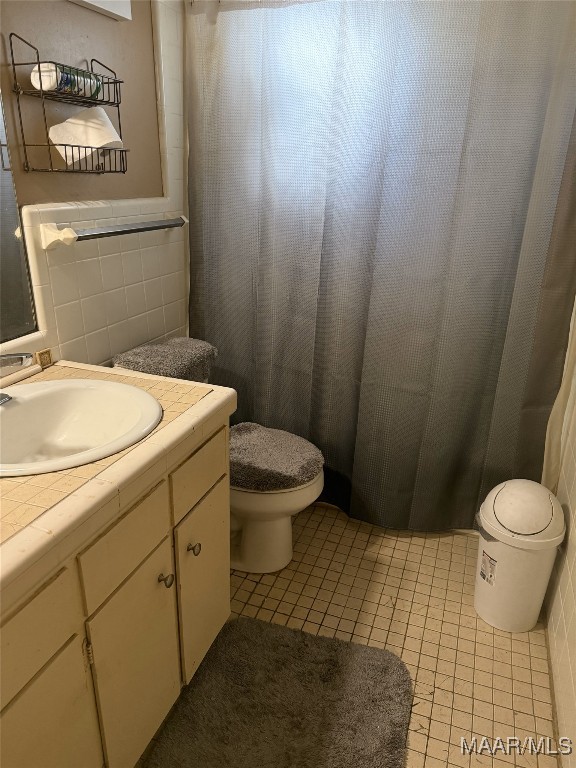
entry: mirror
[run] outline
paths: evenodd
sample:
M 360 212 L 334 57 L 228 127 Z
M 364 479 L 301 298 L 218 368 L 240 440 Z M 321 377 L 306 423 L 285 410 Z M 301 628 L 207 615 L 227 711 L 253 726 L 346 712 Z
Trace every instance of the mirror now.
M 0 228 L 0 342 L 8 341 L 33 332 L 37 329 L 25 244 L 23 236 L 19 238 L 15 235 L 21 226 L 12 174 L 10 170 L 10 159 L 6 136 L 2 99 L 0 93 L 0 149 L 1 159 L 0 182 L 0 207 L 1 211 Z

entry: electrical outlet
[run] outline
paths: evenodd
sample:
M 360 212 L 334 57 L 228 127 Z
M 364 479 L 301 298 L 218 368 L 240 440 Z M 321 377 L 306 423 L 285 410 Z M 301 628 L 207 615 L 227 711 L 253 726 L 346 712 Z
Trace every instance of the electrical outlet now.
M 36 359 L 37 364 L 41 366 L 43 369 L 52 365 L 53 363 L 50 349 L 45 349 L 35 353 Z

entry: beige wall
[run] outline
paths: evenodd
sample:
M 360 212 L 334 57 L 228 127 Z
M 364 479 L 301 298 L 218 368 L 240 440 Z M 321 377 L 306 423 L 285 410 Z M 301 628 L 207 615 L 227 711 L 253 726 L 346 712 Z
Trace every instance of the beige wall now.
M 133 21 L 118 21 L 65 0 L 3 0 L 0 4 L 2 80 L 2 89 L 15 183 L 19 205 L 87 200 L 157 197 L 163 194 L 160 155 L 151 9 L 149 0 L 132 0 Z M 117 72 L 119 78 L 123 79 L 121 115 L 124 146 L 129 148 L 127 174 L 40 173 L 24 171 L 19 130 L 16 118 L 16 99 L 12 91 L 12 76 L 9 65 L 9 32 L 15 32 L 39 48 L 41 59 L 60 61 L 66 64 L 87 68 L 86 60 L 98 59 Z M 40 100 L 22 97 L 27 141 L 45 141 Z M 55 102 L 47 102 L 48 125 L 60 122 L 82 108 Z M 108 108 L 111 119 L 115 122 L 115 109 Z
M 562 768 L 576 768 L 576 406 L 576 374 L 572 373 L 572 392 L 567 404 L 563 435 L 564 448 L 561 463 L 557 495 L 565 514 L 567 534 L 558 556 L 548 595 L 548 634 L 558 727 L 558 735 L 572 738 L 574 754 L 562 758 Z
M 0 352 L 51 350 L 54 357 L 87 363 L 106 363 L 114 355 L 144 342 L 187 333 L 188 253 L 187 228 L 163 230 L 91 240 L 44 251 L 41 239 L 41 223 L 55 223 L 60 227 L 86 228 L 169 218 L 188 213 L 185 172 L 186 162 L 184 123 L 183 58 L 184 0 L 153 0 L 152 7 L 157 56 L 158 113 L 161 119 L 161 159 L 164 193 L 162 197 L 140 197 L 138 193 L 129 199 L 48 203 L 22 207 L 22 217 L 39 328 L 39 332 L 0 345 Z

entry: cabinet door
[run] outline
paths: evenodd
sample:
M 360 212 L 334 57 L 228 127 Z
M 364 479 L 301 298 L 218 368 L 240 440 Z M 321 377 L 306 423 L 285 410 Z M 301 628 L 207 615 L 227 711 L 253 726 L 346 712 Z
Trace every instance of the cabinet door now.
M 14 615 L 2 625 L 0 632 L 0 676 L 3 706 L 8 703 L 81 628 L 84 621 L 78 579 L 72 568 L 63 568 L 39 590 L 37 594 Z
M 174 703 L 180 690 L 178 634 L 174 577 L 171 542 L 166 538 L 87 623 L 88 635 L 92 646 L 94 674 L 107 763 L 110 768 L 127 768 L 135 764 Z M 159 581 L 159 575 L 171 577 L 167 583 Z
M 226 476 L 194 507 L 175 529 L 175 546 L 177 555 L 178 589 L 183 677 L 186 684 L 190 680 L 216 636 L 230 615 L 230 518 L 228 477 Z
M 109 529 L 78 556 L 78 560 L 88 617 L 95 612 L 116 589 L 144 560 L 170 531 L 170 508 L 167 481 L 163 481 Z
M 174 524 L 178 523 L 186 514 L 228 470 L 228 429 L 223 428 L 170 475 L 174 515 Z
M 0 757 L 1 765 L 9 768 L 102 768 L 103 759 L 97 713 L 91 676 L 84 658 L 82 647 L 83 638 L 76 634 L 54 657 L 31 682 L 3 711 L 0 720 L 0 726 L 2 735 Z

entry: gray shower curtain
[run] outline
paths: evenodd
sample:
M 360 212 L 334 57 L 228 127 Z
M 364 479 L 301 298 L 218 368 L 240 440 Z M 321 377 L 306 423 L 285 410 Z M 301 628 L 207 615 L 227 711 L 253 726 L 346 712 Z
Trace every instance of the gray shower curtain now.
M 481 497 L 496 483 L 515 475 L 539 480 L 547 417 L 559 383 L 576 278 L 575 258 L 560 259 L 553 275 L 546 267 L 576 101 L 576 4 L 560 2 L 444 2 L 350 1 L 205 3 L 195 0 L 188 11 L 191 244 L 190 334 L 213 342 L 220 351 L 213 380 L 238 390 L 237 420 L 250 420 L 303 435 L 323 449 L 331 481 L 342 479 L 349 485 L 351 515 L 386 527 L 430 530 L 471 526 Z M 544 326 L 549 337 L 546 344 L 538 343 Z

